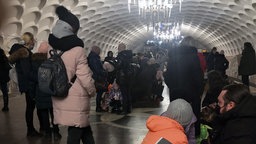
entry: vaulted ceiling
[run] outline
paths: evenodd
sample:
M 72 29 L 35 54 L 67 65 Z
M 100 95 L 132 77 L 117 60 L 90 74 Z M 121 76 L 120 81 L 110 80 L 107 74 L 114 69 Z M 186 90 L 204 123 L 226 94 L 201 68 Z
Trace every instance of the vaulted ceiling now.
M 47 39 L 52 27 L 56 21 L 55 8 L 59 5 L 64 5 L 73 13 L 79 17 L 81 27 L 78 34 L 82 39 L 84 41 L 87 48 L 91 47 L 93 44 L 102 47 L 104 56 L 108 50 L 116 51 L 116 46 L 121 42 L 127 43 L 129 49 L 136 49 L 142 46 L 145 40 L 153 38 L 152 31 L 148 31 L 145 27 L 139 20 L 138 8 L 134 5 L 131 6 L 131 12 L 129 13 L 127 6 L 127 0 L 7 0 L 11 3 L 8 4 L 8 18 L 2 29 L 2 33 L 0 37 L 0 44 L 8 50 L 14 42 L 18 42 L 22 33 L 28 31 L 33 33 L 39 42 Z M 256 0 L 183 0 L 181 8 L 181 12 L 179 12 L 179 5 L 175 6 L 172 15 L 184 23 L 183 24 L 181 30 L 182 35 L 187 36 L 191 36 L 209 48 L 216 46 L 220 50 L 224 50 L 227 55 L 236 55 L 240 53 L 244 42 L 249 41 L 256 45 L 255 36 L 256 38 Z

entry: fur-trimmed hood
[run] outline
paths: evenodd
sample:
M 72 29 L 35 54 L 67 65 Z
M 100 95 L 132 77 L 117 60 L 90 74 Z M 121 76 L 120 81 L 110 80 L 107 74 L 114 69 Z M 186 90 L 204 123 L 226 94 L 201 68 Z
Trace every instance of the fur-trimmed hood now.
M 32 58 L 31 56 L 32 61 L 40 61 L 48 59 L 47 58 L 47 53 L 36 53 L 32 54 Z
M 12 53 L 9 57 L 8 59 L 10 63 L 14 63 L 18 60 L 24 58 L 28 58 L 29 56 L 29 50 L 27 48 L 21 47 L 23 48 L 20 48 Z

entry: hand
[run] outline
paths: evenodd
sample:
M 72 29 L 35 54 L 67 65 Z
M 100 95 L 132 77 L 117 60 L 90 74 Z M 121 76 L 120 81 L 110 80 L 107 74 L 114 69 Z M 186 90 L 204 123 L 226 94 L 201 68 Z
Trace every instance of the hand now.
M 217 107 L 217 103 L 216 102 L 211 104 L 210 103 L 209 107 L 215 109 Z

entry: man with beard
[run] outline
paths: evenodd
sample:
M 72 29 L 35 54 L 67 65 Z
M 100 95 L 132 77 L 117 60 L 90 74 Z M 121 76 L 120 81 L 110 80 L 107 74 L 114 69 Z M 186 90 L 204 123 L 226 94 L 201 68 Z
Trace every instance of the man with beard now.
M 212 132 L 216 132 L 212 136 L 212 143 L 215 144 L 256 144 L 256 127 L 255 123 L 256 119 L 256 98 L 249 93 L 248 89 L 245 85 L 239 84 L 232 84 L 234 85 L 229 85 L 223 88 L 218 98 L 218 104 L 220 115 L 218 119 L 218 123 Z

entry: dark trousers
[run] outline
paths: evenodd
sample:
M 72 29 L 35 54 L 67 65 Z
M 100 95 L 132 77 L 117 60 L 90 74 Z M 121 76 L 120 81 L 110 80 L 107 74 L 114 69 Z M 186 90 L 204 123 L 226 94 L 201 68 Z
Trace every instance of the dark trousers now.
M 8 107 L 8 90 L 7 83 L 3 82 L 0 83 L 1 90 L 3 94 L 4 107 Z
M 28 92 L 25 92 L 26 102 L 26 110 L 25 115 L 26 119 L 27 127 L 28 132 L 34 131 L 35 129 L 33 123 L 33 115 L 35 108 L 35 101 L 30 94 L 32 93 Z M 37 111 L 37 116 L 38 114 L 39 121 L 41 121 L 40 113 L 41 112 Z
M 249 87 L 249 76 L 247 75 L 242 75 L 242 83 L 247 86 Z
M 122 103 L 123 111 L 127 113 L 130 113 L 131 111 L 131 98 L 130 91 L 128 86 L 120 86 L 120 90 L 122 95 Z
M 50 125 L 49 114 L 51 118 L 51 123 L 53 127 L 53 133 L 55 133 L 59 132 L 59 128 L 58 125 L 54 124 L 53 121 L 54 117 L 53 116 L 53 109 L 51 108 L 49 109 L 42 109 L 38 110 L 40 114 L 42 122 L 42 128 L 41 126 L 42 130 L 43 130 L 47 133 L 51 133 L 51 129 Z
M 96 102 L 96 109 L 100 109 L 101 108 L 101 104 L 103 91 L 97 91 Z
M 70 127 L 72 126 L 68 127 L 68 133 L 67 144 L 80 144 L 80 140 L 82 140 L 83 144 L 95 144 L 91 128 L 92 127 L 88 126 L 83 128 L 75 127 Z

